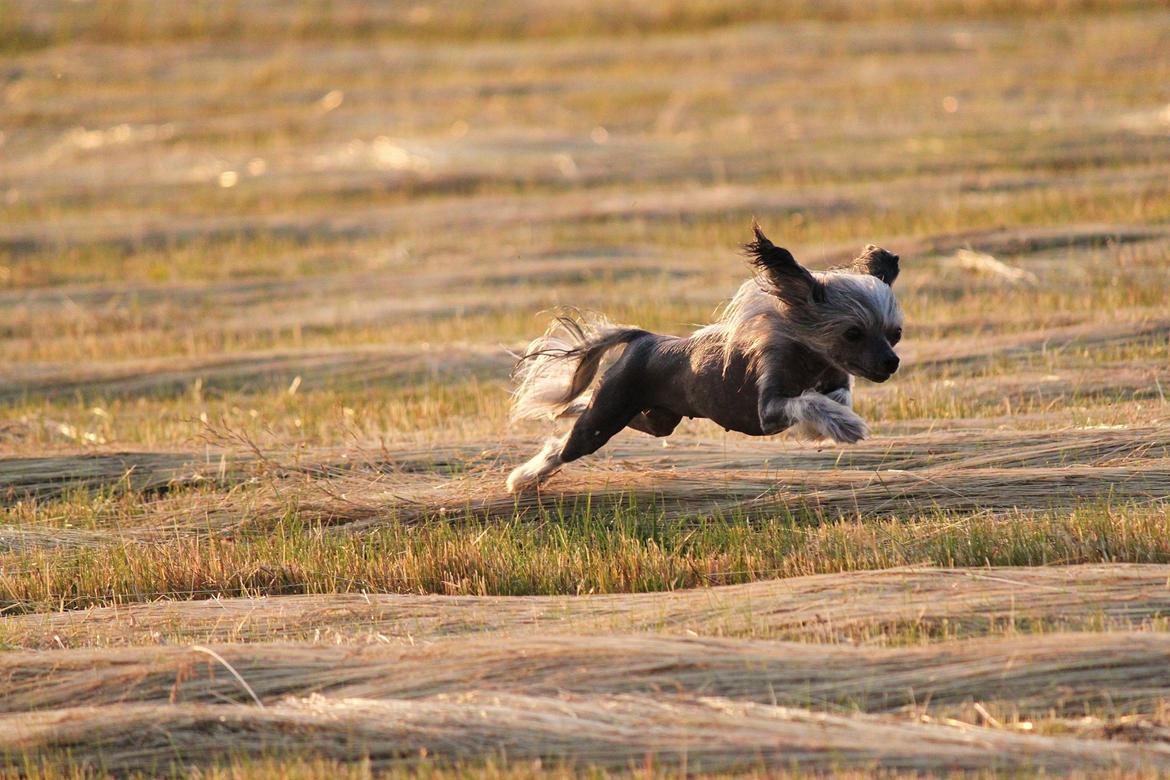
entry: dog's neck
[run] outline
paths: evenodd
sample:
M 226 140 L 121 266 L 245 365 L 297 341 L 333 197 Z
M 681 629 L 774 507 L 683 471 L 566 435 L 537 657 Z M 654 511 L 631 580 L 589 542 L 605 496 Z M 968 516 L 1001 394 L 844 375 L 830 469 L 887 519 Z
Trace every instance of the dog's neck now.
M 791 345 L 790 359 L 792 363 L 790 370 L 794 372 L 799 372 L 805 379 L 801 384 L 809 388 L 815 387 L 829 371 L 844 371 L 827 357 L 798 341 L 792 340 Z

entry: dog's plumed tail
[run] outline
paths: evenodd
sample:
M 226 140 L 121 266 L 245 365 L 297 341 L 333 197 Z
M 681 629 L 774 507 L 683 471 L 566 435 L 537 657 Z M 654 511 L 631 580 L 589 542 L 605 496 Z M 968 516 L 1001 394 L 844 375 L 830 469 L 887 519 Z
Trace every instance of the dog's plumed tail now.
M 579 400 L 592 383 L 607 352 L 645 334 L 643 330 L 613 325 L 599 316 L 579 316 L 560 316 L 555 319 L 545 334 L 531 342 L 517 361 L 512 374 L 515 385 L 511 413 L 511 420 L 534 419 L 555 419 L 579 416 L 588 404 L 587 398 Z

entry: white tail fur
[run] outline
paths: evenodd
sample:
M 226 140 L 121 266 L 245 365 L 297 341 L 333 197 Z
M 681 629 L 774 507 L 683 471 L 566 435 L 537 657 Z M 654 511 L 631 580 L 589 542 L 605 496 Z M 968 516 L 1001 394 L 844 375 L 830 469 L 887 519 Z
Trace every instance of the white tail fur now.
M 594 378 L 606 352 L 640 335 L 642 331 L 613 325 L 598 315 L 576 318 L 558 317 L 543 335 L 531 342 L 517 362 L 512 376 L 515 383 L 511 413 L 511 420 L 534 419 L 555 420 L 559 418 L 580 416 L 588 404 L 582 397 Z

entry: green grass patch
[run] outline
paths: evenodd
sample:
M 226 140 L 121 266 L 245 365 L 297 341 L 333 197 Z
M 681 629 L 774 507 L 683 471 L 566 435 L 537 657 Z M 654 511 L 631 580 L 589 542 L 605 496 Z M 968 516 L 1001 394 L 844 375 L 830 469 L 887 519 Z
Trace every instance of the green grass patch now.
M 933 516 L 878 519 L 825 519 L 801 513 L 758 519 L 702 517 L 684 522 L 666 520 L 660 508 L 628 505 L 597 507 L 582 499 L 574 505 L 549 509 L 539 518 L 486 521 L 470 516 L 403 524 L 389 517 L 377 529 L 358 533 L 303 523 L 293 505 L 282 518 L 235 533 L 177 533 L 169 538 L 10 553 L 0 557 L 0 608 L 13 612 L 70 609 L 172 598 L 367 591 L 461 595 L 513 595 L 642 592 L 739 583 L 771 578 L 927 564 L 943 566 L 1028 566 L 1098 562 L 1170 563 L 1170 516 L 1162 509 L 1092 506 L 1060 514 Z

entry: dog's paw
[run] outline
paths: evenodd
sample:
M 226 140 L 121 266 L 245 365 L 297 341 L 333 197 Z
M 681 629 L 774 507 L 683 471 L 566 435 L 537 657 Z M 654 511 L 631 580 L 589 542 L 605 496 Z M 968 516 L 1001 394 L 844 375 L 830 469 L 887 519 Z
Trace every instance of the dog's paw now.
M 815 392 L 808 392 L 797 398 L 788 401 L 789 414 L 797 424 L 795 430 L 799 436 L 815 440 L 828 439 L 838 443 L 851 444 L 869 437 L 869 427 L 853 410 L 833 399 Z
M 825 437 L 842 444 L 852 444 L 870 437 L 869 427 L 864 420 L 850 409 L 843 407 L 839 410 L 834 410 L 825 414 L 820 418 L 818 426 Z
M 542 483 L 562 466 L 560 455 L 563 440 L 554 438 L 547 441 L 539 453 L 527 462 L 515 468 L 510 474 L 506 481 L 506 489 L 509 494 L 515 494 L 539 487 Z
M 509 475 L 505 484 L 508 493 L 514 495 L 539 488 L 548 478 L 553 473 L 553 469 L 543 468 L 539 465 L 534 466 L 531 462 L 514 469 Z
M 525 491 L 538 483 L 533 474 L 527 469 L 522 466 L 515 469 L 510 473 L 506 481 L 505 485 L 507 493 L 514 495 Z

